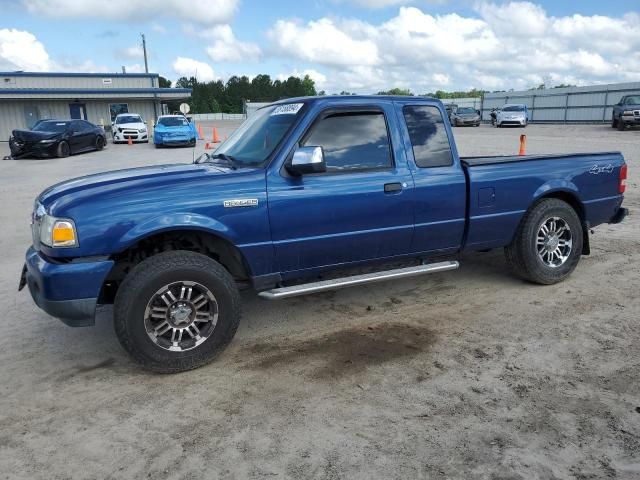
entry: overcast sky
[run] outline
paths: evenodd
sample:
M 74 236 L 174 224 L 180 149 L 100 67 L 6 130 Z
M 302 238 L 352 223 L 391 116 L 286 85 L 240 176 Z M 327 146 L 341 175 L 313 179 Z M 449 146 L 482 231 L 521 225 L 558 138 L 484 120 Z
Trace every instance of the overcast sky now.
M 640 81 L 640 4 L 639 0 L 581 1 L 543 0 L 537 2 L 466 0 L 25 0 L 0 0 L 0 71 L 120 71 L 123 64 L 129 73 L 144 71 L 139 34 L 143 31 L 147 36 L 150 70 L 174 80 L 180 76 L 196 75 L 200 80 L 225 79 L 234 74 L 251 76 L 265 72 L 276 78 L 309 73 L 319 88 L 332 92 L 347 90 L 366 94 L 393 87 L 409 88 L 416 93 L 445 90 L 530 88 L 544 82 L 580 84 Z

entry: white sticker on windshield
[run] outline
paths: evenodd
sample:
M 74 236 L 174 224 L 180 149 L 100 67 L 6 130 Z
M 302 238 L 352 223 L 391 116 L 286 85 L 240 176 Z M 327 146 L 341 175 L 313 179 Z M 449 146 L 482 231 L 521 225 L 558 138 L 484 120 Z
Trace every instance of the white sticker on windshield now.
M 300 109 L 305 104 L 301 103 L 295 103 L 291 104 L 278 105 L 274 110 L 271 114 L 272 115 L 293 114 L 297 114 Z

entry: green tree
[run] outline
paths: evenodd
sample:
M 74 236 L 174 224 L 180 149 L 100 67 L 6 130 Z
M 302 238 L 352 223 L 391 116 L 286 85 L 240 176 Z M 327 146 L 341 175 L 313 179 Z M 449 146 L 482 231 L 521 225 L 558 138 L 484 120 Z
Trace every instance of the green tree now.
M 158 83 L 159 88 L 171 88 L 172 82 L 164 77 L 163 76 L 159 76 Z
M 317 95 L 315 84 L 314 80 L 309 77 L 309 75 L 305 75 L 305 76 L 302 80 L 302 86 L 304 93 L 303 95 L 308 96 L 313 96 Z
M 413 93 L 408 89 L 404 89 L 398 88 L 396 87 L 389 90 L 383 91 L 378 92 L 377 95 L 389 95 L 408 96 L 413 96 Z

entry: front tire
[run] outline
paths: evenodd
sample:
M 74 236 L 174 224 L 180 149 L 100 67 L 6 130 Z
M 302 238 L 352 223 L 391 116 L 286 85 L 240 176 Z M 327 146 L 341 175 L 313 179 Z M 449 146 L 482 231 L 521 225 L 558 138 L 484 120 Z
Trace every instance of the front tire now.
M 70 154 L 70 148 L 68 142 L 67 142 L 63 140 L 58 145 L 56 153 L 58 158 L 65 158 L 69 156 Z
M 618 124 L 618 122 L 615 118 L 615 116 L 612 116 L 612 120 L 611 125 L 612 128 L 617 128 Z
M 204 255 L 188 251 L 171 251 L 158 254 L 143 261 L 132 270 L 119 287 L 114 304 L 114 327 L 119 341 L 133 359 L 147 369 L 161 373 L 174 373 L 194 369 L 212 361 L 231 341 L 239 325 L 240 313 L 240 296 L 233 278 L 219 263 Z
M 95 149 L 98 151 L 102 150 L 104 148 L 105 144 L 105 140 L 102 136 L 98 136 L 96 139 L 95 145 Z
M 549 198 L 538 202 L 525 214 L 511 243 L 505 249 L 505 255 L 508 263 L 514 272 L 522 278 L 535 283 L 546 285 L 557 283 L 567 278 L 576 267 L 581 257 L 583 244 L 583 230 L 581 222 L 575 210 L 567 203 L 559 199 Z
M 617 122 L 617 130 L 620 131 L 624 131 L 625 129 L 625 125 L 624 123 L 620 118 Z

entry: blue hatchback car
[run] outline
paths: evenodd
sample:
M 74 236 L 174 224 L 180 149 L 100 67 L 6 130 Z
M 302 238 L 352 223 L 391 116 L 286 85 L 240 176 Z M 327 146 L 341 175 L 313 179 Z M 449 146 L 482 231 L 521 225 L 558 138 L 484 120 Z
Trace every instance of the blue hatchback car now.
M 179 115 L 167 115 L 159 117 L 154 129 L 153 138 L 154 143 L 157 148 L 164 146 L 195 146 L 197 137 L 197 133 L 195 127 L 185 116 Z

